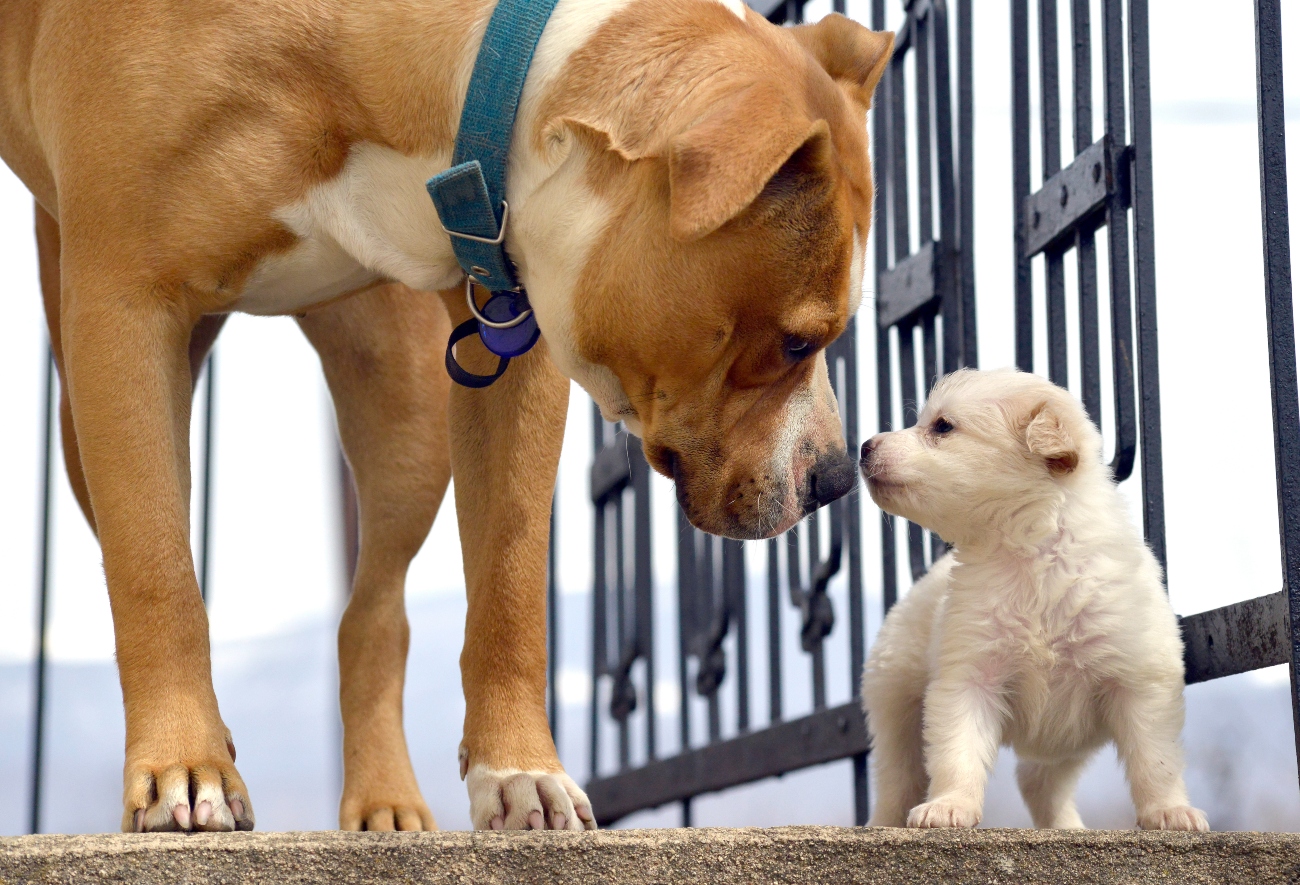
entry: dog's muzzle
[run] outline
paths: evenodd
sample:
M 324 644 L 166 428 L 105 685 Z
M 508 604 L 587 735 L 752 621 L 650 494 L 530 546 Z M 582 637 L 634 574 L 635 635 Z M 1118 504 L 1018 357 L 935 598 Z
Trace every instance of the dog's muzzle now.
M 844 496 L 856 485 L 858 471 L 855 459 L 845 451 L 824 453 L 818 457 L 809 473 L 803 505 L 805 515 Z

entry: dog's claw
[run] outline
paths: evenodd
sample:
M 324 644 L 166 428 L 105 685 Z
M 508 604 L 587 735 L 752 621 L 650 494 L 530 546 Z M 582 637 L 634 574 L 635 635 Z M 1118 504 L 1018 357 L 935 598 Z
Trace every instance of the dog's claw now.
M 172 815 L 179 829 L 183 831 L 188 831 L 191 826 L 191 813 L 188 805 L 181 804 L 172 808 Z
M 145 809 L 137 809 L 134 815 L 134 831 L 138 833 L 144 833 Z

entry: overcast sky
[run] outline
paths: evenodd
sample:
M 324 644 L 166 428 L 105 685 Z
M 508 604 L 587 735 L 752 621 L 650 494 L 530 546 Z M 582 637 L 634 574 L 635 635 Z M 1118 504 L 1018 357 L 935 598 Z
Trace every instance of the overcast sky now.
M 1280 589 L 1262 277 L 1251 4 L 1190 0 L 1151 0 L 1158 287 L 1170 591 L 1175 607 L 1184 615 Z M 336 453 L 329 401 L 314 354 L 289 319 L 236 316 L 219 340 L 214 548 L 211 626 L 214 643 L 275 634 L 302 622 L 334 617 L 341 599 Z M 0 166 L 0 262 L 6 278 L 6 314 L 0 329 L 0 414 L 6 415 L 0 446 L 0 660 L 27 660 L 33 648 L 40 388 L 45 335 L 36 278 L 30 197 L 8 170 Z M 977 279 L 981 365 L 1006 366 L 1013 360 L 1009 47 L 1006 3 L 979 8 L 976 26 Z M 59 462 L 56 495 L 51 650 L 59 661 L 111 659 L 111 628 L 98 551 L 70 493 Z M 582 608 L 590 585 L 590 514 L 586 502 L 590 431 L 590 401 L 575 387 L 560 477 L 561 579 L 566 605 Z M 412 569 L 407 591 L 413 597 L 463 592 L 454 520 L 446 506 Z M 863 504 L 868 595 L 878 595 L 878 524 L 870 501 Z M 1300 64 L 1300 1 L 1282 0 L 1290 85 Z M 859 357 L 865 437 L 876 429 L 870 334 Z M 567 698 L 580 700 L 585 654 L 564 654 Z M 669 538 L 671 489 L 656 478 L 658 537 Z M 670 542 L 657 546 L 656 579 L 670 581 L 675 553 Z M 1288 113 L 1294 174 L 1300 136 Z M 808 4 L 814 18 L 828 2 Z M 868 323 L 872 304 L 868 291 L 863 314 Z M 1258 678 L 1282 679 L 1277 669 Z M 1136 482 L 1125 487 L 1136 502 Z M 865 14 L 866 2 L 849 7 Z

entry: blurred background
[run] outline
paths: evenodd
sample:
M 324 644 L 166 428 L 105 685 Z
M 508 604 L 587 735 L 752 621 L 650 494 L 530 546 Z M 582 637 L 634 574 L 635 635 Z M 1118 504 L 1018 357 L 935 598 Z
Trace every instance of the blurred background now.
M 1201 0 L 1150 0 L 1157 267 L 1170 594 L 1177 612 L 1187 615 L 1281 588 L 1263 293 L 1252 5 Z M 216 689 L 263 830 L 334 828 L 341 780 L 334 630 L 345 598 L 338 454 L 331 407 L 315 355 L 290 319 L 233 316 L 217 344 L 210 618 Z M 37 280 L 30 195 L 8 170 L 0 167 L 0 261 L 7 293 L 0 345 L 0 529 L 0 835 L 26 833 L 31 754 L 40 488 L 41 390 L 47 348 Z M 98 551 L 56 458 L 42 830 L 73 833 L 115 830 L 120 814 L 123 725 L 108 604 Z M 1277 667 L 1188 688 L 1188 789 L 1217 829 L 1300 829 L 1300 797 L 1286 668 Z M 463 708 L 458 668 L 465 600 L 454 514 L 447 503 L 407 579 L 411 645 L 406 694 L 407 736 L 423 793 L 442 828 L 468 828 L 468 803 L 455 761 Z M 1013 363 L 1010 29 L 1006 3 L 978 7 L 975 18 L 976 255 L 980 365 L 991 368 Z M 562 759 L 579 783 L 589 778 L 591 536 L 588 472 L 591 458 L 591 401 L 574 386 L 558 484 L 558 733 Z M 854 816 L 847 760 L 696 799 L 694 825 L 851 824 Z M 1088 826 L 1132 826 L 1133 811 L 1113 752 L 1105 751 L 1081 780 L 1079 808 Z M 1300 1 L 1283 0 L 1291 157 L 1300 156 Z M 985 825 L 1028 826 L 1005 751 L 989 791 Z M 879 522 L 869 498 L 856 496 L 862 510 L 869 637 L 879 627 Z M 876 432 L 873 340 L 868 333 L 859 340 L 862 435 Z M 672 537 L 671 486 L 655 476 L 655 536 Z M 675 552 L 670 542 L 655 547 L 656 594 L 670 597 Z M 676 826 L 682 818 L 677 806 L 630 816 L 619 826 Z M 664 664 L 657 685 L 656 708 L 675 713 L 680 689 Z M 805 7 L 808 21 L 828 13 L 831 0 L 814 0 Z M 845 676 L 831 683 L 832 703 L 849 699 Z M 1124 484 L 1139 522 L 1137 480 Z M 850 1 L 849 15 L 866 20 L 867 5 Z M 846 591 L 842 574 L 830 592 L 839 605 Z M 197 420 L 193 450 L 197 464 L 204 447 Z M 901 4 L 889 0 L 891 21 L 901 17 Z

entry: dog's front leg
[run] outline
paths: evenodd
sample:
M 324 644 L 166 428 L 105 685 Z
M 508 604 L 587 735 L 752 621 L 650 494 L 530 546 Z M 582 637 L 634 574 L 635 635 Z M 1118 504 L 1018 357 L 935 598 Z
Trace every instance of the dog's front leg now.
M 1184 719 L 1182 674 L 1174 672 L 1163 677 L 1148 674 L 1150 681 L 1144 684 L 1115 688 L 1107 700 L 1107 711 L 1120 759 L 1124 764 L 1137 814 L 1138 825 L 1144 829 L 1208 831 L 1209 827 L 1204 811 L 1191 807 L 1183 778 L 1184 760 L 1180 737 Z
M 484 390 L 453 387 L 450 412 L 453 477 L 468 594 L 468 608 L 461 664 L 466 714 L 459 764 L 469 790 L 473 825 L 480 829 L 582 829 L 596 826 L 587 797 L 562 769 L 551 737 L 545 707 L 546 677 L 546 641 L 545 572 L 551 502 L 566 416 L 569 384 L 540 344 L 525 356 L 513 360 L 503 378 Z M 464 363 L 469 347 L 457 347 Z
M 908 827 L 974 827 L 981 819 L 985 787 L 1001 741 L 1004 714 L 999 699 L 999 689 L 983 677 L 967 678 L 961 674 L 935 680 L 927 690 L 924 707 L 924 737 L 926 768 L 931 780 L 927 801 L 911 810 L 907 821 Z
M 244 785 L 234 765 L 233 745 L 219 712 L 211 678 L 208 623 L 196 580 L 189 542 L 188 426 L 191 388 L 187 351 L 195 319 L 179 306 L 181 294 L 125 275 L 120 268 L 79 264 L 65 242 L 60 320 L 67 381 L 84 473 L 102 552 L 115 630 L 116 654 L 125 708 L 126 742 L 123 830 L 252 829 L 254 818 Z

